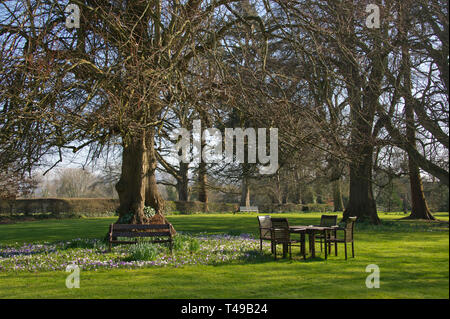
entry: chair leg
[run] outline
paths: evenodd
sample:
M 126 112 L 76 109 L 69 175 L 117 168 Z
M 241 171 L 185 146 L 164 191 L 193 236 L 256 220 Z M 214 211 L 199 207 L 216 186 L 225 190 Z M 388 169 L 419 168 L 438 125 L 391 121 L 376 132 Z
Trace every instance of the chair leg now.
M 311 242 L 312 244 L 312 239 L 310 234 L 308 234 L 308 238 L 309 244 L 308 242 L 309 249 L 309 253 L 313 252 L 312 251 L 312 246 Z
M 277 260 L 276 251 L 276 244 L 273 244 L 273 247 L 274 259 Z
M 354 243 L 352 240 L 352 257 L 355 258 L 354 247 Z
M 322 246 L 322 240 L 320 237 L 320 245 L 321 253 L 323 251 Z
M 345 260 L 347 260 L 347 244 L 348 243 L 344 242 L 345 248 Z
M 335 244 L 335 256 L 338 256 L 338 245 L 336 241 Z
M 262 253 L 262 239 L 260 239 L 260 250 Z

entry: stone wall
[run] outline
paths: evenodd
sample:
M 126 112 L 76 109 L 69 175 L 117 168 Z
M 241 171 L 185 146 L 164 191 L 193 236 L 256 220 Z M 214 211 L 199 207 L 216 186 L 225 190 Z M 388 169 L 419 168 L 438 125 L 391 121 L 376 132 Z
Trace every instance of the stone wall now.
M 119 204 L 118 199 L 92 198 L 44 198 L 40 199 L 28 199 L 6 200 L 0 200 L 0 214 L 22 214 L 29 215 L 37 213 L 50 213 L 54 214 L 71 213 L 81 214 L 86 213 L 110 213 L 115 211 Z M 189 202 L 173 201 L 166 201 L 166 213 L 182 213 L 189 214 L 205 212 L 205 208 L 204 203 L 193 201 Z M 208 208 L 206 212 L 215 212 L 219 213 L 226 212 L 232 212 L 238 209 L 238 204 L 220 203 L 208 203 Z
M 119 204 L 118 199 L 95 198 L 44 198 L 40 199 L 28 199 L 6 200 L 0 200 L 0 214 L 22 214 L 29 215 L 37 213 L 51 213 L 55 215 L 64 213 L 87 214 L 94 214 L 99 215 L 108 213 L 109 215 L 116 210 Z M 225 203 L 219 203 L 209 202 L 207 209 L 203 203 L 196 201 L 183 202 L 181 201 L 166 201 L 166 214 L 179 213 L 184 214 L 207 213 L 219 213 L 236 212 L 239 208 L 239 204 Z M 332 206 L 325 204 L 311 204 L 307 205 L 289 204 L 270 204 L 259 206 L 259 213 L 266 213 L 297 212 L 306 212 L 310 211 L 317 212 L 325 212 L 334 210 Z
M 113 199 L 97 198 L 43 198 L 41 199 L 20 199 L 9 201 L 11 200 L 0 200 L 0 213 L 5 214 L 18 214 L 22 213 L 26 215 L 30 215 L 34 213 L 50 213 L 54 214 L 67 213 L 98 213 L 115 211 L 118 205 L 118 200 Z

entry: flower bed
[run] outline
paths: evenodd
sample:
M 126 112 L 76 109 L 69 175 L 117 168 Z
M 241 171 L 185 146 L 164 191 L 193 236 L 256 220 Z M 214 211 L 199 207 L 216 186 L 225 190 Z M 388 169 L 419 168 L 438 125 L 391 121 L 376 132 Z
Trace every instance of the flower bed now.
M 239 236 L 225 235 L 207 235 L 203 234 L 195 236 L 184 234 L 180 234 L 175 237 L 174 253 L 171 255 L 167 247 L 163 245 L 156 245 L 158 252 L 153 260 L 130 260 L 130 251 L 134 245 L 123 245 L 114 247 L 109 254 L 105 243 L 97 239 L 76 239 L 69 242 L 42 243 L 36 244 L 18 244 L 6 246 L 0 246 L 0 272 L 17 271 L 28 271 L 32 272 L 47 271 L 58 271 L 65 270 L 68 264 L 76 264 L 83 270 L 112 269 L 120 268 L 131 269 L 146 267 L 157 267 L 166 266 L 179 267 L 187 265 L 209 265 L 236 262 L 243 262 L 265 257 L 259 251 L 259 241 L 245 234 Z M 269 245 L 265 244 L 265 249 Z

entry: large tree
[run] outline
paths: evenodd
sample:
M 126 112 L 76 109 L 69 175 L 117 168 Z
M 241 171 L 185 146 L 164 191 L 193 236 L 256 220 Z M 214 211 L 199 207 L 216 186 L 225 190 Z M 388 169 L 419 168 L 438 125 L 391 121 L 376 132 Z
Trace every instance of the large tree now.
M 102 146 L 113 137 L 119 137 L 122 145 L 122 173 L 116 188 L 120 198 L 119 215 L 133 214 L 133 223 L 142 223 L 146 221 L 143 208 L 146 204 L 151 206 L 159 213 L 163 214 L 164 204 L 156 186 L 156 176 L 157 158 L 155 150 L 155 133 L 164 116 L 162 110 L 183 96 L 183 78 L 197 56 L 213 51 L 238 19 L 233 15 L 229 15 L 230 5 L 238 0 L 213 1 L 192 0 L 184 1 L 136 0 L 122 1 L 76 0 L 70 2 L 79 6 L 81 15 L 79 28 L 67 30 L 64 24 L 65 17 L 64 8 L 59 2 L 49 0 L 39 1 L 30 0 L 19 3 L 4 2 L 2 11 L 10 13 L 1 29 L 2 43 L 2 68 L 9 71 L 2 79 L 2 110 L 6 114 L 5 119 L 22 124 L 29 119 L 28 128 L 38 119 L 44 125 L 34 128 L 36 136 L 45 135 L 49 138 L 40 144 L 59 149 L 69 149 L 75 152 L 86 146 Z M 25 111 L 27 118 L 12 119 L 19 110 Z M 11 136 L 23 137 L 22 132 L 10 130 Z

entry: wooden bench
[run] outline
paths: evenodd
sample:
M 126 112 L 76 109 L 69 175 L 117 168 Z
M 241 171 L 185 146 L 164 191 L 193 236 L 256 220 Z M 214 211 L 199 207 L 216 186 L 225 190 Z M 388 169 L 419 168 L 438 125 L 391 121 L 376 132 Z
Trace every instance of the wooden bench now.
M 137 238 L 147 237 L 158 238 L 147 242 L 154 243 L 161 243 L 165 242 L 169 243 L 170 250 L 172 254 L 173 245 L 172 234 L 170 230 L 170 224 L 147 224 L 143 225 L 131 224 L 111 224 L 109 232 L 109 250 L 110 252 L 113 244 L 135 244 L 138 242 Z M 118 240 L 118 237 L 132 238 L 136 238 L 136 239 L 132 241 L 128 241 Z
M 239 211 L 240 212 L 254 212 L 258 213 L 259 211 L 257 206 L 240 206 Z

